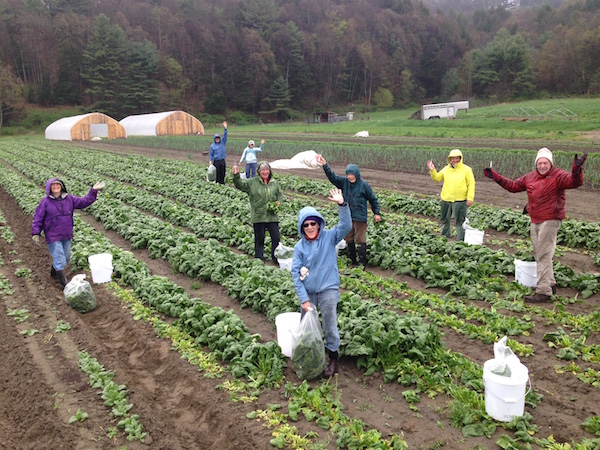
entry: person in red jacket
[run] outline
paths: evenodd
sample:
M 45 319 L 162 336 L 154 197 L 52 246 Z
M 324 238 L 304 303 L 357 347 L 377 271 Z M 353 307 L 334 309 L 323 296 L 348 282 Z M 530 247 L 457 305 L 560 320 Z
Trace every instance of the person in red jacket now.
M 576 153 L 571 173 L 553 166 L 553 159 L 551 151 L 546 148 L 541 148 L 538 152 L 535 160 L 536 170 L 514 180 L 502 176 L 490 168 L 484 168 L 484 174 L 495 181 L 502 187 L 510 192 L 516 192 L 527 191 L 528 201 L 526 208 L 531 220 L 530 234 L 537 268 L 537 286 L 534 295 L 526 296 L 525 300 L 533 303 L 550 301 L 551 295 L 556 293 L 556 281 L 554 275 L 552 262 L 556 248 L 557 234 L 565 215 L 565 190 L 580 187 L 583 183 L 583 174 L 582 167 L 587 156 L 587 152 L 580 157 Z

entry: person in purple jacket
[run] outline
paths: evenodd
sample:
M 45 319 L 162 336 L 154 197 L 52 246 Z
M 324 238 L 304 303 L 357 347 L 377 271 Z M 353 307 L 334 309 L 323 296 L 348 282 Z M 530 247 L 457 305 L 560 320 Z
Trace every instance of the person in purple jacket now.
M 73 235 L 73 215 L 74 209 L 83 209 L 90 205 L 96 200 L 97 192 L 105 186 L 104 182 L 97 183 L 91 188 L 87 195 L 83 198 L 68 194 L 64 182 L 57 178 L 51 178 L 46 183 L 46 195 L 35 210 L 32 226 L 32 240 L 40 246 L 40 234 L 44 232 L 46 242 L 53 261 L 51 269 L 51 276 L 59 281 L 60 285 L 64 288 L 68 282 L 64 272 L 70 258 L 71 242 Z

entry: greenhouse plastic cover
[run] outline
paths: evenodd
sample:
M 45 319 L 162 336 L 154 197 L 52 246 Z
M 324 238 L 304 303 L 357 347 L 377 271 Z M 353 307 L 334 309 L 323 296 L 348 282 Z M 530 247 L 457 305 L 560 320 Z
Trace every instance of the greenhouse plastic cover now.
M 315 169 L 322 166 L 316 160 L 317 153 L 313 150 L 308 150 L 295 155 L 290 159 L 282 159 L 271 162 L 270 165 L 272 169 Z
M 152 113 L 150 114 L 134 115 L 126 117 L 119 122 L 125 129 L 127 133 L 127 136 L 156 136 L 157 132 L 156 127 L 163 119 L 174 113 L 179 111 L 166 111 L 168 112 Z

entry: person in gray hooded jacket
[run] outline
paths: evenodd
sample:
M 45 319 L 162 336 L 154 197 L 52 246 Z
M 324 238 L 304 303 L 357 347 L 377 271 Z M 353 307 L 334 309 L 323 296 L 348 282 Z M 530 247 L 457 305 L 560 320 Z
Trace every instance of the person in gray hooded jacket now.
M 354 164 L 349 164 L 346 169 L 346 177 L 336 175 L 326 162 L 322 155 L 317 155 L 317 163 L 322 164 L 326 175 L 333 185 L 342 190 L 343 195 L 350 207 L 352 222 L 352 228 L 348 234 L 344 238 L 348 247 L 348 255 L 353 265 L 367 266 L 367 249 L 366 238 L 368 211 L 367 201 L 369 202 L 376 222 L 381 221 L 380 210 L 377 197 L 368 183 L 361 179 L 360 171 L 358 165 Z M 357 249 L 358 251 L 358 262 L 357 259 Z

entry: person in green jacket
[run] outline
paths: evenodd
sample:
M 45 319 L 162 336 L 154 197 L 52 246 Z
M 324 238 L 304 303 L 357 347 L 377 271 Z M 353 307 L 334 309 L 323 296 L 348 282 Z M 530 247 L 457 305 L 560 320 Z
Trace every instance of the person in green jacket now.
M 239 173 L 239 169 L 237 165 L 232 166 L 233 181 L 236 188 L 248 194 L 251 207 L 251 219 L 254 229 L 255 241 L 254 245 L 255 251 L 255 257 L 264 261 L 264 243 L 267 230 L 271 238 L 271 257 L 274 263 L 278 263 L 274 253 L 280 241 L 280 232 L 278 222 L 277 209 L 281 204 L 283 198 L 281 187 L 278 181 L 272 179 L 272 173 L 270 165 L 265 161 L 261 161 L 258 165 L 258 174 L 259 176 L 247 179 L 242 179 Z
M 355 164 L 349 164 L 346 169 L 346 177 L 336 175 L 322 155 L 317 155 L 316 160 L 318 164 L 322 165 L 325 173 L 331 183 L 339 189 L 341 189 L 344 197 L 348 203 L 350 208 L 352 221 L 352 228 L 348 234 L 344 238 L 348 247 L 348 255 L 353 265 L 358 265 L 364 267 L 367 265 L 367 246 L 366 239 L 368 207 L 367 202 L 369 202 L 374 215 L 375 222 L 381 222 L 380 210 L 377 197 L 369 184 L 361 178 L 359 166 Z M 357 259 L 357 249 L 358 251 L 358 262 Z
M 462 152 L 458 149 L 452 149 L 447 158 L 448 165 L 438 172 L 430 159 L 426 164 L 430 172 L 431 177 L 434 181 L 439 182 L 443 181 L 443 185 L 441 193 L 441 215 L 442 226 L 441 235 L 451 238 L 451 219 L 454 214 L 457 240 L 464 241 L 465 231 L 462 226 L 467 216 L 469 206 L 473 205 L 475 190 L 475 181 L 472 169 L 463 163 L 463 157 Z

